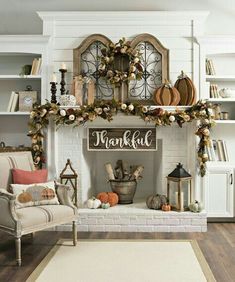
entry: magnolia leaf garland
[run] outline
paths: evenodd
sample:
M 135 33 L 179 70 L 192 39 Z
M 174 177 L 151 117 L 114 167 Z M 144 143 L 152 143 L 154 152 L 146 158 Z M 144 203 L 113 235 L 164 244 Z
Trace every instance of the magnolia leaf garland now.
M 172 125 L 175 121 L 181 128 L 184 123 L 199 120 L 200 122 L 195 133 L 200 139 L 198 147 L 198 159 L 200 175 L 204 177 L 206 170 L 206 163 L 208 160 L 208 156 L 206 152 L 206 147 L 210 145 L 210 129 L 214 122 L 211 116 L 211 105 L 206 103 L 205 101 L 199 101 L 191 107 L 185 110 L 176 109 L 173 113 L 161 108 L 152 109 L 137 102 L 133 103 L 121 103 L 114 100 L 106 101 L 101 100 L 93 102 L 93 104 L 74 109 L 73 108 L 65 109 L 61 108 L 57 105 L 49 102 L 43 105 L 39 105 L 35 104 L 30 114 L 30 119 L 29 124 L 30 130 L 28 134 L 32 140 L 32 148 L 34 163 L 40 169 L 45 161 L 43 147 L 44 129 L 47 128 L 50 119 L 56 123 L 57 127 L 64 125 L 69 125 L 78 126 L 82 125 L 88 121 L 93 121 L 99 117 L 112 122 L 113 116 L 119 112 L 133 116 L 138 116 L 147 123 L 153 123 L 157 126 L 161 126 Z

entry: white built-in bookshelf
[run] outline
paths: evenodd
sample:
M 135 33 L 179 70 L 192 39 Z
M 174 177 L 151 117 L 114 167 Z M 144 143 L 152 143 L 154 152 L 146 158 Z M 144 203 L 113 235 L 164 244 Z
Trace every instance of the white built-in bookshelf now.
M 209 217 L 234 217 L 234 180 L 235 158 L 235 95 L 229 95 L 226 97 L 221 96 L 221 89 L 235 90 L 235 37 L 213 36 L 196 38 L 200 46 L 200 87 L 201 99 L 207 99 L 215 108 L 215 121 L 216 125 L 211 129 L 211 138 L 213 140 L 213 147 L 208 148 L 210 154 L 217 153 L 216 157 L 209 158 L 210 160 L 207 165 L 208 172 L 202 183 L 203 197 L 203 201 Z M 218 157 L 218 141 L 225 145 L 228 157 L 227 162 Z M 212 73 L 207 69 L 212 69 Z M 227 119 L 224 119 L 225 115 Z
M 47 66 L 48 64 L 47 49 L 49 37 L 38 35 L 6 35 L 0 36 L 0 141 L 4 141 L 6 145 L 11 146 L 25 145 L 26 146 L 30 145 L 30 141 L 26 134 L 28 130 L 27 125 L 29 116 L 29 112 L 19 111 L 19 93 L 26 90 L 28 86 L 31 86 L 33 90 L 37 92 L 37 102 L 40 103 L 44 102 L 46 98 L 45 96 L 47 91 Z M 33 69 L 26 71 L 24 67 L 31 65 Z

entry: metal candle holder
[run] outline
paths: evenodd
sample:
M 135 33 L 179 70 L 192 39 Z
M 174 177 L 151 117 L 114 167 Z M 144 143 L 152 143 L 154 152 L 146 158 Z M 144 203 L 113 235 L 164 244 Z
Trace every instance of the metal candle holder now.
M 59 69 L 59 70 L 61 74 L 61 83 L 60 81 L 61 88 L 60 89 L 61 95 L 64 95 L 66 90 L 65 89 L 65 84 L 66 86 L 65 79 L 65 74 L 67 71 L 67 69 Z
M 55 103 L 56 105 L 57 101 L 56 97 L 57 87 L 56 88 L 57 83 L 55 82 L 50 82 L 51 86 L 51 89 L 50 90 L 52 95 L 51 96 L 51 103 Z

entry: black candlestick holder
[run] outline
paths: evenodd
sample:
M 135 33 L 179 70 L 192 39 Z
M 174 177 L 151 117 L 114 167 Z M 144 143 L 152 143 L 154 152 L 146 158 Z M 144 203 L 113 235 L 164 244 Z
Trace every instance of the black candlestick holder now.
M 61 83 L 60 81 L 61 88 L 60 89 L 61 95 L 64 95 L 66 91 L 65 86 L 66 85 L 65 80 L 65 73 L 68 71 L 65 69 L 59 69 L 59 70 L 61 73 Z
M 50 82 L 51 86 L 51 90 L 50 88 L 51 92 L 51 103 L 55 103 L 56 105 L 57 101 L 56 96 L 57 89 L 56 85 L 58 84 L 55 82 Z

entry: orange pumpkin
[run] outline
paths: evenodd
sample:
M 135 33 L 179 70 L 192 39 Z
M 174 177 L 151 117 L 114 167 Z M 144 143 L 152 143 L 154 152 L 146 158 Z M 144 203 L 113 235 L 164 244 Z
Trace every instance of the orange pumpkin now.
M 117 204 L 119 199 L 118 200 L 118 195 L 116 193 L 110 192 L 102 192 L 97 195 L 97 200 L 98 198 L 101 202 L 102 203 L 108 203 L 111 205 L 109 206 L 113 206 Z
M 166 203 L 167 204 L 163 204 L 162 206 L 162 210 L 165 211 L 171 211 L 171 206 L 170 205 Z
M 179 91 L 180 95 L 180 100 L 179 104 L 182 105 L 192 105 L 196 103 L 196 89 L 191 79 L 182 71 L 181 70 L 181 75 L 180 75 L 175 83 L 174 87 Z
M 20 203 L 27 203 L 31 201 L 32 201 L 32 197 L 30 193 L 23 191 L 20 195 L 19 193 L 18 200 Z
M 166 80 L 164 84 L 156 90 L 154 94 L 153 93 L 153 98 L 155 102 L 157 105 L 168 106 L 175 106 L 179 104 L 180 98 L 180 94 L 176 88 L 174 87 Z

